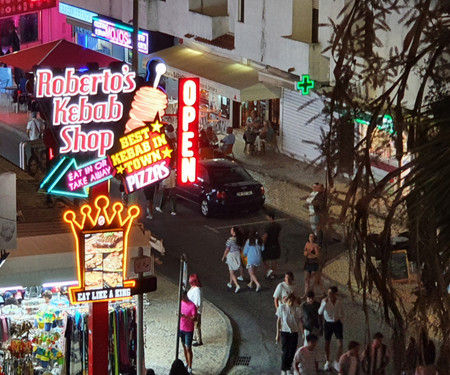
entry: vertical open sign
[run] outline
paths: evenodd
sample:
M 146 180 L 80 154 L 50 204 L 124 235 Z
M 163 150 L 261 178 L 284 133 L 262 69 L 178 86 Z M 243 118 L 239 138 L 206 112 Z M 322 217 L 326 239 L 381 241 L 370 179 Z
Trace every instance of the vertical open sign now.
M 177 168 L 178 184 L 183 185 L 195 182 L 197 178 L 198 148 L 199 106 L 199 78 L 183 78 L 179 79 L 178 112 L 178 159 Z

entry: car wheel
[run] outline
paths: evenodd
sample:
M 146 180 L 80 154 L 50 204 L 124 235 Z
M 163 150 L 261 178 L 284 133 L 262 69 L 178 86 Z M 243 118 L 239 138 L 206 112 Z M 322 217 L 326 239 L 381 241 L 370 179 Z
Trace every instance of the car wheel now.
M 208 217 L 210 216 L 210 210 L 209 205 L 206 199 L 203 199 L 200 205 L 201 212 L 203 216 Z

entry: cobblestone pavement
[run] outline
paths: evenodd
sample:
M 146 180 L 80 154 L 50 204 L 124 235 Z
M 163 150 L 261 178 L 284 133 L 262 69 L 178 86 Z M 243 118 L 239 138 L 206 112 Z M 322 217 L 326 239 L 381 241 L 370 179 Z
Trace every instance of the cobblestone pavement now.
M 145 328 L 145 341 L 147 345 L 145 349 L 145 359 L 146 367 L 154 369 L 157 375 L 165 375 L 169 373 L 170 367 L 175 358 L 176 343 L 178 286 L 158 274 L 158 290 L 149 294 L 149 300 L 144 304 Z M 202 317 L 202 326 L 203 346 L 193 347 L 193 372 L 197 375 L 208 375 L 219 374 L 225 366 L 228 359 L 231 346 L 232 336 L 231 324 L 226 316 L 221 311 L 208 301 L 204 301 Z M 178 357 L 184 361 L 183 349 L 180 343 Z

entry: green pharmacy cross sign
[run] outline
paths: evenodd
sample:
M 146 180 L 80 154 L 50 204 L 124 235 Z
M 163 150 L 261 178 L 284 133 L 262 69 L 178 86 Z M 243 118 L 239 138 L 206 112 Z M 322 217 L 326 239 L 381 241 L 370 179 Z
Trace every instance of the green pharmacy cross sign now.
M 296 83 L 296 88 L 297 90 L 301 90 L 303 96 L 304 95 L 309 95 L 309 91 L 314 88 L 315 84 L 316 83 L 312 80 L 310 80 L 309 75 L 302 75 L 302 80 L 297 82 Z

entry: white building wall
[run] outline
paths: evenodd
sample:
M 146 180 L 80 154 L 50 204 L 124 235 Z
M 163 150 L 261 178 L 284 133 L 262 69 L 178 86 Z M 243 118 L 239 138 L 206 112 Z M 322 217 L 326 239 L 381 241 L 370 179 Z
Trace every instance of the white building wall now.
M 235 27 L 235 54 L 254 61 L 263 65 L 268 65 L 285 71 L 294 67 L 293 74 L 304 74 L 308 72 L 309 44 L 291 39 L 292 29 L 292 0 L 253 0 L 246 2 L 245 15 L 244 23 L 236 22 Z
M 384 46 L 381 48 L 374 48 L 377 53 L 382 57 L 388 59 L 390 49 L 396 47 L 401 52 L 407 31 L 407 29 L 399 22 L 404 15 L 393 13 L 385 19 L 391 30 L 387 32 L 381 31 L 377 31 L 377 37 Z M 329 17 L 337 21 L 337 16 L 343 7 L 345 2 L 351 1 L 349 0 L 338 0 L 334 1 L 324 0 L 320 0 L 319 17 L 319 24 L 329 24 Z M 405 96 L 405 102 L 408 107 L 414 104 L 414 99 L 420 84 L 419 80 L 415 76 L 411 76 L 408 82 L 408 89 Z M 330 40 L 332 28 L 319 27 L 319 40 L 327 42 Z M 330 58 L 330 82 L 333 86 L 335 83 L 334 77 L 332 73 L 335 67 L 334 60 Z M 383 89 L 383 87 L 373 94 L 380 95 Z M 327 52 L 325 56 L 330 57 L 330 52 Z
M 228 15 L 229 33 L 234 34 L 235 32 L 235 24 L 237 23 L 238 17 L 238 5 L 237 1 L 228 1 Z
M 243 59 L 251 60 L 259 64 L 271 66 L 284 71 L 291 69 L 292 73 L 301 75 L 309 72 L 309 44 L 291 39 L 293 16 L 293 0 L 246 0 L 245 5 L 245 15 L 243 23 L 237 21 L 238 0 L 228 0 L 228 16 L 213 17 L 198 13 L 189 11 L 189 1 L 185 0 L 148 1 L 140 0 L 139 23 L 141 28 L 162 32 L 186 40 L 185 35 L 190 34 L 211 40 L 226 33 L 234 33 L 235 39 L 235 49 L 230 51 L 217 47 L 207 45 L 206 49 L 212 52 L 230 57 L 236 60 Z M 132 0 L 105 0 L 101 1 L 83 0 L 65 0 L 70 4 L 121 20 L 126 23 L 132 24 Z M 309 3 L 312 0 L 301 0 Z

